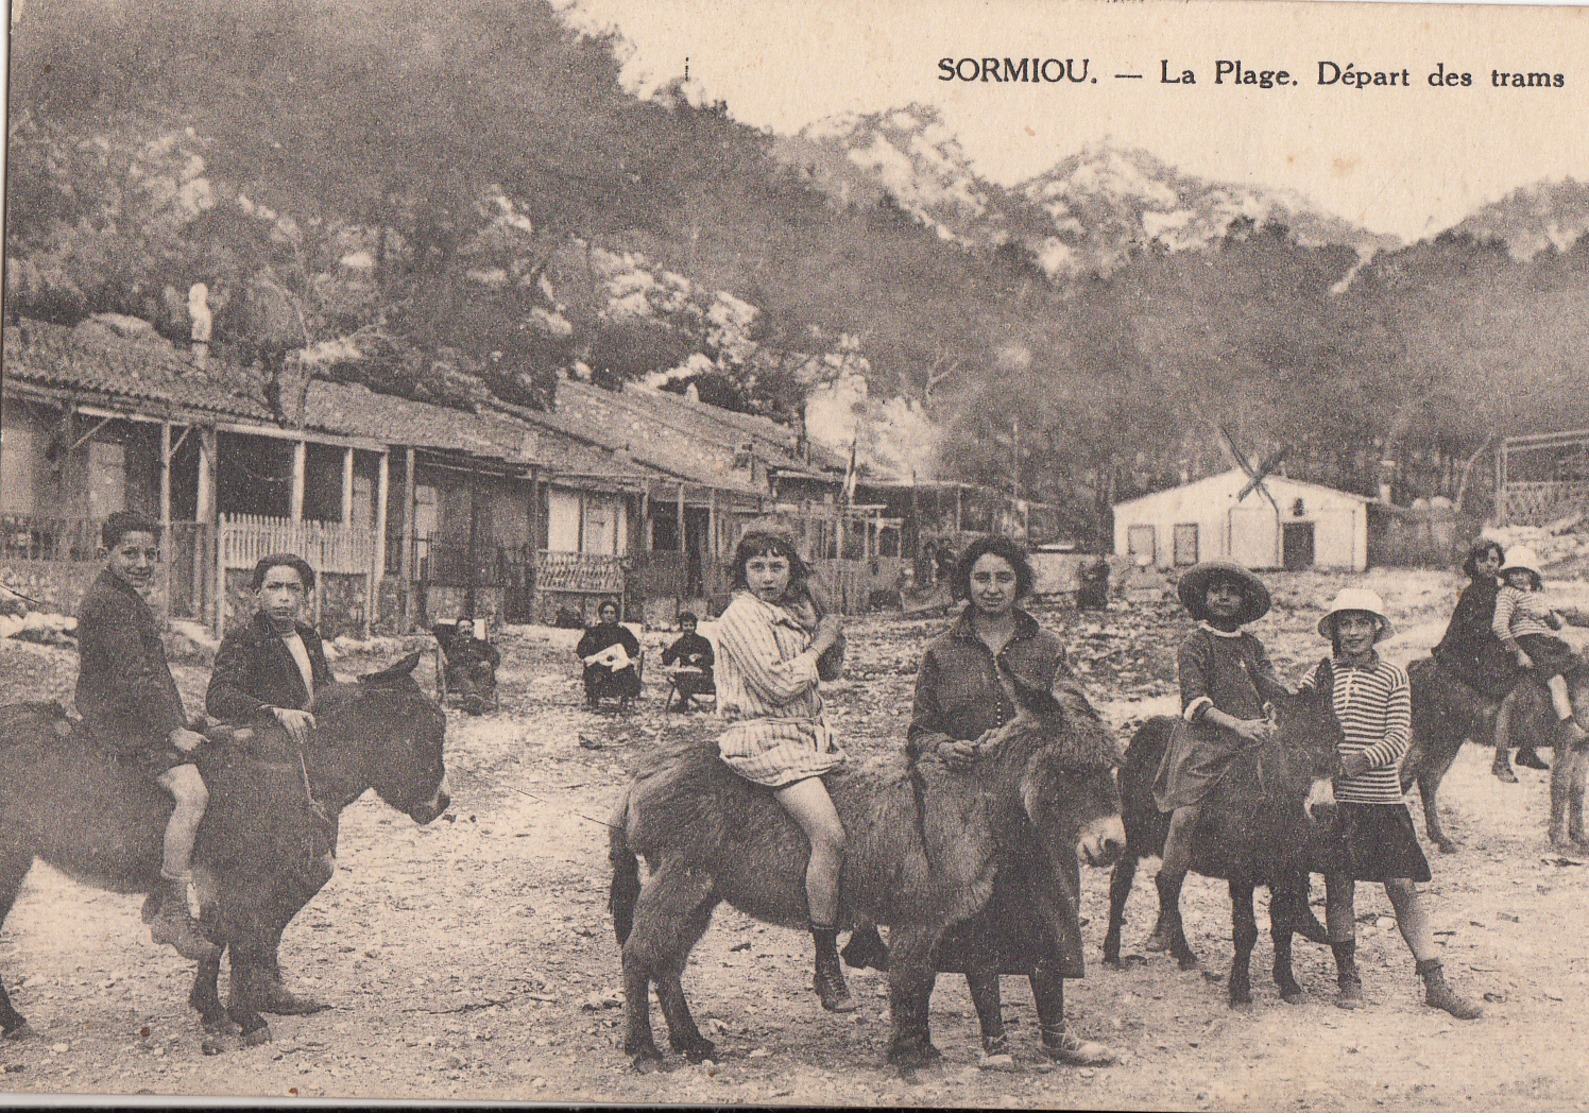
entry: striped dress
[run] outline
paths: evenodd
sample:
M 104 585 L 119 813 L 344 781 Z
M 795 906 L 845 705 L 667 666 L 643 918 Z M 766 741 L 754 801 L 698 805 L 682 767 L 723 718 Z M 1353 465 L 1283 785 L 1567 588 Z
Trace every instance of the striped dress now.
M 1376 653 L 1366 666 L 1350 666 L 1337 659 L 1332 662 L 1333 679 L 1332 706 L 1345 736 L 1337 746 L 1341 756 L 1366 755 L 1371 762 L 1368 770 L 1357 776 L 1337 776 L 1334 782 L 1335 794 L 1339 802 L 1374 804 L 1399 804 L 1404 802 L 1400 779 L 1400 764 L 1411 744 L 1411 705 L 1409 680 L 1403 669 L 1380 658 Z M 1317 684 L 1318 664 L 1302 679 L 1302 689 L 1313 689 Z
M 748 780 L 770 787 L 780 787 L 830 771 L 846 760 L 826 722 L 818 689 L 817 654 L 809 650 L 813 637 L 786 609 L 764 602 L 748 591 L 739 591 L 717 622 L 716 637 L 719 649 L 717 681 L 719 709 L 728 724 L 718 741 L 723 761 Z

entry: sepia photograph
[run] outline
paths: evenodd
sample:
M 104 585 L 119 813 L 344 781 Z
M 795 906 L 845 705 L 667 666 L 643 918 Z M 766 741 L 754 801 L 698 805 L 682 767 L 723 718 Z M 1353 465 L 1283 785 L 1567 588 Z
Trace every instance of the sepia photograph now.
M 0 393 L 0 1100 L 9 1105 L 404 1103 L 787 1109 L 1238 1111 L 1580 1111 L 1589 1101 L 1589 833 L 1589 7 L 1200 0 L 11 0 L 8 15 Z

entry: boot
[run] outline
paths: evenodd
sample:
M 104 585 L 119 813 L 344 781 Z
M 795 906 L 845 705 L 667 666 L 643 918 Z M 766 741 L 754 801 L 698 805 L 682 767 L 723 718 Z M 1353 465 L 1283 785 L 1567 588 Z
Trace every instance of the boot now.
M 151 938 L 156 943 L 172 946 L 182 957 L 194 961 L 208 962 L 218 960 L 222 949 L 204 936 L 190 910 L 188 900 L 189 879 L 162 878 L 159 909 L 151 923 Z
M 1519 748 L 1516 757 L 1516 765 L 1538 770 L 1546 770 L 1550 769 L 1550 764 L 1539 756 L 1532 745 L 1526 745 Z
M 1337 967 L 1338 979 L 1338 993 L 1333 1002 L 1340 1008 L 1350 1010 L 1360 1009 L 1364 1005 L 1361 977 L 1355 961 L 1355 939 L 1331 943 Z
M 814 988 L 824 1009 L 830 1012 L 845 1013 L 855 1011 L 856 1004 L 849 992 L 844 978 L 836 944 L 837 935 L 834 928 L 811 923 L 811 930 L 815 946 Z
M 881 937 L 875 923 L 855 928 L 841 954 L 843 961 L 853 969 L 871 968 L 880 971 L 886 971 L 888 967 L 888 949 Z
M 1040 1027 L 1041 1051 L 1056 1062 L 1072 1066 L 1095 1067 L 1112 1065 L 1118 1061 L 1117 1053 L 1104 1044 L 1082 1039 L 1064 1023 L 1063 980 L 1040 965 L 1032 974 L 1030 979 Z
M 1458 1019 L 1467 1020 L 1476 1019 L 1482 1015 L 1482 1006 L 1467 1000 L 1455 992 L 1446 981 L 1441 962 L 1438 958 L 1417 962 L 1416 971 L 1423 980 L 1426 991 L 1426 1004 L 1445 1011 Z

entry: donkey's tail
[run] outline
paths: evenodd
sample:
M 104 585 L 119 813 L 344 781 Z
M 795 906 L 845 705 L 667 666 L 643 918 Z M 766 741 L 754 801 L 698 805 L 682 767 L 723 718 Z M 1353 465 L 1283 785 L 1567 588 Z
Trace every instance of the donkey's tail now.
M 609 857 L 613 872 L 609 893 L 609 907 L 617 941 L 621 948 L 627 940 L 633 925 L 633 914 L 641 889 L 641 884 L 638 860 L 627 839 L 629 796 L 627 791 L 609 823 L 610 846 Z

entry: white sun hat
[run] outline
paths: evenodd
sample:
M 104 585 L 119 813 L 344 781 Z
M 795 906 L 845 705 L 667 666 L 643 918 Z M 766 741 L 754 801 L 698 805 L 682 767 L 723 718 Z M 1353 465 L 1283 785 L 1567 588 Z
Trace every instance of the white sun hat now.
M 1503 577 L 1508 571 L 1515 569 L 1525 569 L 1539 577 L 1541 573 L 1541 566 L 1540 561 L 1533 549 L 1525 545 L 1517 545 L 1506 552 L 1506 558 L 1500 572 Z
M 1333 639 L 1331 619 L 1342 612 L 1364 612 L 1373 615 L 1378 623 L 1378 628 L 1374 639 L 1375 643 L 1394 635 L 1396 629 L 1386 614 L 1382 599 L 1376 592 L 1364 588 L 1346 587 L 1337 592 L 1329 610 L 1318 622 L 1317 631 L 1324 638 Z

